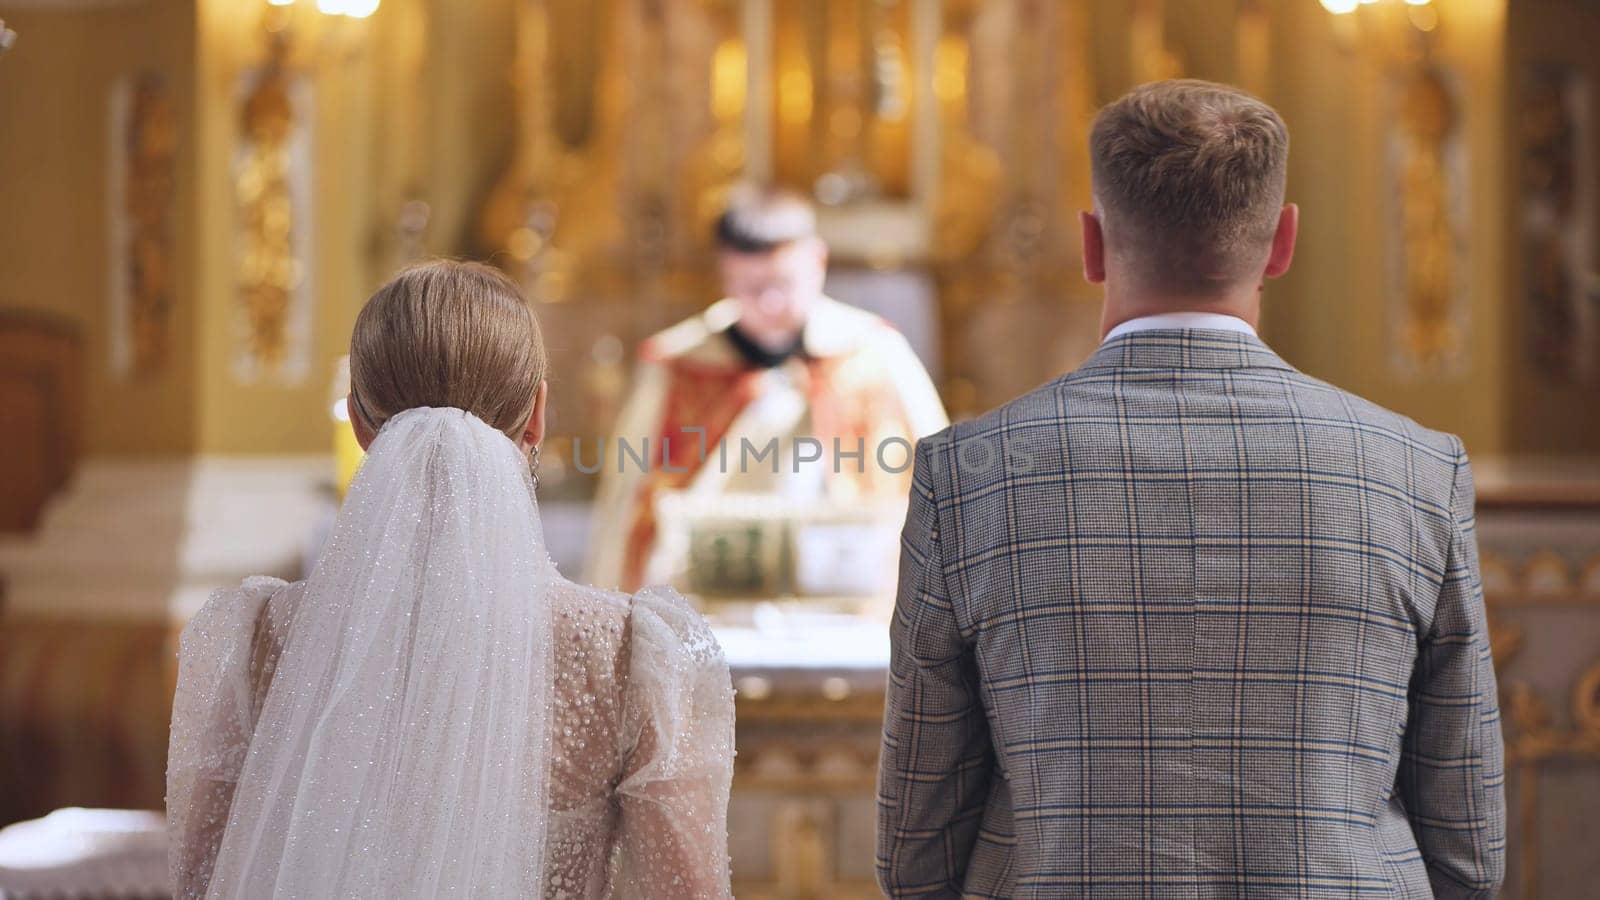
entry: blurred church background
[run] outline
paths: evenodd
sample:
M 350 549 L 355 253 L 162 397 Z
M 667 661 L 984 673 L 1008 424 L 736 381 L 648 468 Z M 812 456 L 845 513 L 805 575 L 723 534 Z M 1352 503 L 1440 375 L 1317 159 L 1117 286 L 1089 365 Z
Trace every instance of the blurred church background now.
M 71 806 L 159 810 L 176 632 L 211 590 L 257 572 L 297 578 L 336 508 L 339 364 L 359 304 L 401 264 L 433 254 L 491 259 L 524 281 L 553 350 L 554 436 L 544 454 L 541 498 L 553 547 L 568 572 L 582 557 L 594 480 L 571 465 L 572 438 L 605 434 L 626 383 L 636 341 L 716 299 L 708 225 L 738 180 L 778 181 L 814 197 L 835 256 L 830 292 L 886 316 L 906 331 L 957 417 L 994 405 L 1076 365 L 1097 344 L 1097 295 L 1080 279 L 1075 212 L 1089 204 L 1085 132 L 1096 107 L 1140 81 L 1182 75 L 1236 82 L 1278 106 L 1292 129 L 1290 196 L 1304 211 L 1295 270 L 1268 290 L 1263 337 L 1298 367 L 1464 438 L 1478 470 L 1482 558 L 1504 700 L 1511 801 L 1509 898 L 1588 897 L 1600 878 L 1600 504 L 1600 3 L 1588 0 L 15 0 L 1 1 L 0 114 L 0 826 Z M 843 611 L 778 598 L 707 612 L 719 620 L 741 693 L 732 841 L 740 898 L 873 897 L 871 831 L 884 646 L 882 605 Z

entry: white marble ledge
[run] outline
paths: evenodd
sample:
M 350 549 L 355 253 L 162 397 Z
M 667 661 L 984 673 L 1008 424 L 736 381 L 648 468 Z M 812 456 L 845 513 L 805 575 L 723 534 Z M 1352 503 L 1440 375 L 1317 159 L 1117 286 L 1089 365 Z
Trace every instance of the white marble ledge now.
M 0 538 L 0 569 L 7 577 L 6 615 L 134 620 L 186 619 L 218 587 L 231 586 L 252 573 L 292 578 L 300 576 L 308 540 L 333 515 L 332 462 L 328 456 L 294 457 L 206 457 L 158 461 L 89 460 L 66 491 L 53 500 L 33 534 Z
M 839 701 L 855 693 L 881 690 L 890 659 L 887 623 L 868 617 L 802 610 L 783 610 L 775 605 L 738 624 L 712 618 L 712 629 L 722 647 L 742 700 L 764 700 L 776 691 L 816 693 Z

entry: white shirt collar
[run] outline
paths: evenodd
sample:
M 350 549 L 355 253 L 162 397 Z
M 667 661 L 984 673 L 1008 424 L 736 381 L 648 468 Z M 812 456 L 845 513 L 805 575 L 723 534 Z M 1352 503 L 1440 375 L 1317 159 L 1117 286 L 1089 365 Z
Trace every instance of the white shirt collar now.
M 1233 315 L 1203 312 L 1183 311 L 1143 316 L 1123 322 L 1114 327 L 1103 339 L 1104 343 L 1126 334 L 1151 330 L 1202 329 L 1223 330 L 1257 336 L 1256 330 L 1247 322 Z

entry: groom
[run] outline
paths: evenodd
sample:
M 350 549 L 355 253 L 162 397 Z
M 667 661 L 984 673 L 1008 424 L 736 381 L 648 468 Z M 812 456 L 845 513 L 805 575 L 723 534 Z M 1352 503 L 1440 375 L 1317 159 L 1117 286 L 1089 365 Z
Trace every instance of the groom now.
M 1343 897 L 1369 892 L 1408 898 L 1490 897 L 1504 876 L 1503 750 L 1475 546 L 1473 481 L 1461 442 L 1297 372 L 1256 337 L 1262 282 L 1289 269 L 1298 209 L 1283 205 L 1289 135 L 1275 110 L 1236 89 L 1194 80 L 1143 85 L 1101 111 L 1090 135 L 1095 211 L 1081 215 L 1086 279 L 1104 285 L 1103 344 L 1083 367 L 998 410 L 920 443 L 903 543 L 879 789 L 878 877 L 891 897 Z

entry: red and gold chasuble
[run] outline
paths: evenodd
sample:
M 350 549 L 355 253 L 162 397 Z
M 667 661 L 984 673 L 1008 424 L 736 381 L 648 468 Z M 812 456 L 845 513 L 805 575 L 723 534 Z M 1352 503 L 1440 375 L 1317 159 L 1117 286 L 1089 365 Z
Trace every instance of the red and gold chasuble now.
M 808 322 L 801 355 L 784 363 L 784 374 L 805 402 L 804 434 L 734 434 L 733 430 L 773 387 L 772 371 L 751 366 L 735 353 L 722 332 L 732 321 L 727 301 L 648 340 L 641 348 L 640 375 L 615 432 L 648 459 L 645 468 L 609 458 L 599 499 L 586 578 L 597 585 L 637 589 L 656 540 L 655 500 L 662 492 L 684 490 L 704 479 L 718 476 L 706 468 L 736 466 L 743 438 L 755 441 L 809 439 L 821 446 L 822 459 L 806 464 L 821 467 L 823 492 L 833 500 L 904 495 L 909 485 L 909 448 L 918 439 L 948 424 L 941 403 L 922 366 L 899 333 L 878 317 L 824 298 Z

